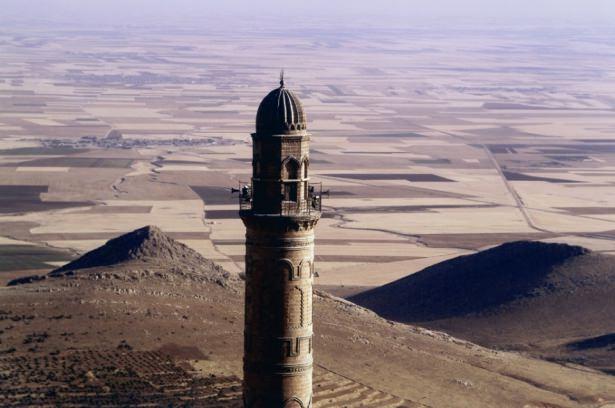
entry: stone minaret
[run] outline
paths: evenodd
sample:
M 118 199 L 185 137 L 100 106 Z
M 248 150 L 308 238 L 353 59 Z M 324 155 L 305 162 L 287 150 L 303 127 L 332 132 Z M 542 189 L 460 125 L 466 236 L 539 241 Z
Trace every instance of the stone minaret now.
M 252 134 L 253 144 L 253 174 L 251 186 L 244 186 L 240 193 L 240 215 L 247 229 L 245 265 L 246 273 L 244 347 L 244 406 L 250 408 L 306 408 L 312 406 L 312 368 L 313 358 L 312 289 L 314 270 L 314 228 L 320 217 L 321 203 L 321 188 L 310 184 L 308 175 L 310 134 L 306 130 L 306 117 L 299 99 L 286 87 L 282 76 L 279 88 L 270 92 L 263 100 L 258 109 L 256 121 L 256 132 Z

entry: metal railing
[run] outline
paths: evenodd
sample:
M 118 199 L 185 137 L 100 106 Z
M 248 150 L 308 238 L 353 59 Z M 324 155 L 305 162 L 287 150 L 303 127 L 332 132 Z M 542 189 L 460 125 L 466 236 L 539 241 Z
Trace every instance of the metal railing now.
M 303 200 L 295 201 L 290 201 L 282 200 L 280 203 L 280 210 L 275 214 L 286 216 L 299 215 L 308 215 L 322 212 L 322 183 L 309 183 L 306 196 Z M 252 186 L 248 184 L 240 182 L 238 190 L 239 194 L 239 207 L 241 211 L 248 211 L 253 210 L 253 193 Z

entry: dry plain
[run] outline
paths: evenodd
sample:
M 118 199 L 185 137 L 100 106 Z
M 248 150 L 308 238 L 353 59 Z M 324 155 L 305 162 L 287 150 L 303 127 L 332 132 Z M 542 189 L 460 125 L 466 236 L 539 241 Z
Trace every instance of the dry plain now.
M 276 84 L 277 69 L 286 67 L 288 83 L 305 104 L 313 137 L 311 175 L 330 192 L 317 236 L 318 284 L 328 286 L 371 286 L 383 284 L 438 261 L 514 239 L 526 238 L 577 243 L 602 252 L 615 252 L 615 166 L 613 72 L 615 53 L 605 40 L 609 33 L 560 32 L 563 41 L 554 47 L 537 35 L 470 30 L 440 35 L 430 30 L 394 31 L 379 30 L 351 31 L 333 36 L 322 29 L 282 40 L 276 31 L 227 33 L 213 30 L 177 30 L 162 34 L 154 30 L 96 31 L 52 28 L 26 32 L 15 26 L 0 33 L 3 63 L 0 70 L 0 235 L 34 243 L 65 254 L 63 260 L 95 247 L 114 235 L 152 223 L 235 272 L 242 270 L 243 232 L 229 188 L 250 179 L 250 134 L 259 100 Z M 25 270 L 40 266 L 26 263 L 15 268 Z M 47 261 L 58 262 L 56 254 Z

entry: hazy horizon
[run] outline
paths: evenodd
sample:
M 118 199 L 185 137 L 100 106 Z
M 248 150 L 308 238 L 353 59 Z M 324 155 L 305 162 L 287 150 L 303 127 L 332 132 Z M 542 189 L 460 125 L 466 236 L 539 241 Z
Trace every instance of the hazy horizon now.
M 162 1 L 158 0 L 91 0 L 86 2 L 75 0 L 3 0 L 0 22 L 11 23 L 47 22 L 52 24 L 83 25 L 144 25 L 159 24 L 163 26 L 227 25 L 235 22 L 239 26 L 246 24 L 271 28 L 296 25 L 302 27 L 324 22 L 342 27 L 353 26 L 379 27 L 444 26 L 466 25 L 489 26 L 527 23 L 554 26 L 583 25 L 588 27 L 607 24 L 615 20 L 615 2 L 607 0 L 532 0 L 505 1 L 467 0 L 462 2 L 450 0 L 423 0 L 339 1 L 313 0 L 309 2 L 294 3 L 278 0 L 262 0 L 258 2 L 243 0 L 231 0 L 222 2 L 189 0 Z

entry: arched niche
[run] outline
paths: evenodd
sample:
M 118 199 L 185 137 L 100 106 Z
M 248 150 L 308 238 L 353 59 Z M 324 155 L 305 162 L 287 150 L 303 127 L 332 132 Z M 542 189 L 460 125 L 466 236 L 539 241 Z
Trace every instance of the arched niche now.
M 281 174 L 283 180 L 295 180 L 299 179 L 300 169 L 300 164 L 298 160 L 292 156 L 288 156 L 282 163 L 282 176 Z
M 282 259 L 278 261 L 277 260 L 276 271 L 283 280 L 288 280 L 292 281 L 297 279 L 296 272 L 294 265 L 291 260 L 287 259 Z
M 299 272 L 298 274 L 300 278 L 308 278 L 312 277 L 312 273 L 313 271 L 312 267 L 312 263 L 310 259 L 305 259 L 303 260 L 302 260 L 299 266 Z
M 283 407 L 286 408 L 306 408 L 305 406 L 300 399 L 296 397 L 293 397 L 285 401 Z

